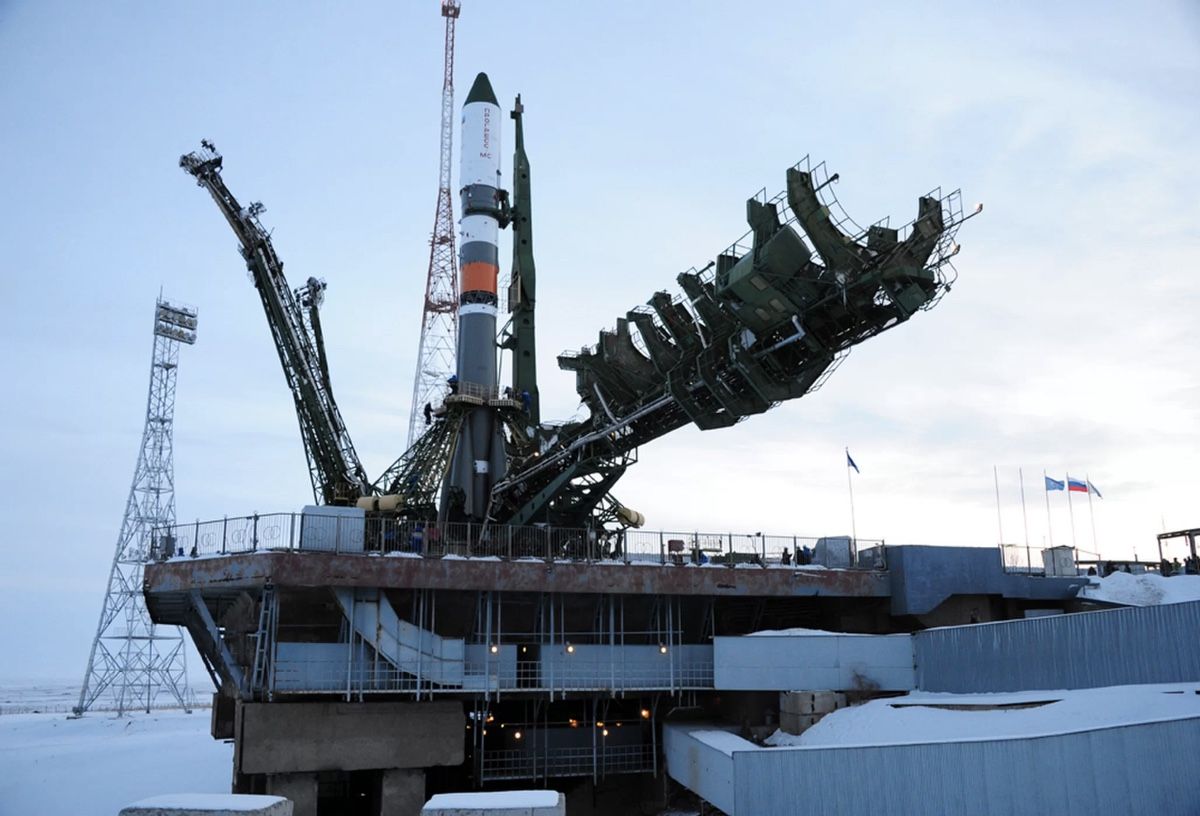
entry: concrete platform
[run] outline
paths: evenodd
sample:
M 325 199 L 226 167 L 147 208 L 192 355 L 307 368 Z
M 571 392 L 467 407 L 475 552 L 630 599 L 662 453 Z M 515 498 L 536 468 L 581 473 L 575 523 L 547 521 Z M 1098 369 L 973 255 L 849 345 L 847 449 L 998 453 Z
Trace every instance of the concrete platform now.
M 740 566 L 736 567 L 608 562 L 591 563 L 563 561 L 400 557 L 375 555 L 282 551 L 266 551 L 146 564 L 144 576 L 148 596 L 199 590 L 248 589 L 271 583 L 277 586 L 328 587 L 412 588 L 570 593 L 606 593 L 652 595 L 779 597 L 887 597 L 892 593 L 888 573 L 875 571 Z

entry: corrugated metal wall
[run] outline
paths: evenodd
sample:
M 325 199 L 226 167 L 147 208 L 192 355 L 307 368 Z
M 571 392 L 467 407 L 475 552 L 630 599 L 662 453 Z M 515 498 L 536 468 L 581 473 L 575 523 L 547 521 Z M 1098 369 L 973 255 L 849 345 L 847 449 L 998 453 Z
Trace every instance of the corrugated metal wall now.
M 671 777 L 707 801 L 728 814 L 734 813 L 734 765 L 732 756 L 689 735 L 689 729 L 685 726 L 676 724 L 663 727 L 663 747 L 667 770 Z
M 908 816 L 931 813 L 1018 816 L 1048 814 L 1091 816 L 1098 814 L 1150 814 L 1169 816 L 1200 813 L 1200 789 L 1195 784 L 1195 758 L 1200 750 L 1200 719 L 1188 719 L 1037 738 L 852 748 L 754 750 L 733 753 L 735 797 L 731 816 L 768 816 L 807 813 L 868 814 L 872 816 Z
M 1167 605 L 1129 608 L 928 630 L 914 635 L 917 689 L 964 693 L 1036 689 L 1086 688 L 1119 685 L 1200 681 L 1200 601 Z

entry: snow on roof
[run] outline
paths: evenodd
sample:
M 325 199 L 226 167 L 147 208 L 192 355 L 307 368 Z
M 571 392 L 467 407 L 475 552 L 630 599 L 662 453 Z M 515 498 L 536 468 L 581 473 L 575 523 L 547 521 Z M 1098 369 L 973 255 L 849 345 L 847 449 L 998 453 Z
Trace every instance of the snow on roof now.
M 1200 683 L 1120 686 L 1093 689 L 1032 691 L 1013 693 L 971 695 L 917 692 L 898 697 L 878 699 L 830 713 L 799 736 L 776 732 L 767 741 L 774 746 L 825 747 L 951 742 L 1032 737 L 1175 719 L 1200 718 Z
M 1088 585 L 1079 592 L 1079 597 L 1098 601 L 1135 606 L 1143 606 L 1186 602 L 1200 600 L 1200 575 L 1186 575 L 1164 577 L 1156 573 L 1133 574 L 1122 572 L 1116 572 L 1103 578 L 1092 577 Z
M 187 810 L 195 812 L 229 812 L 248 813 L 263 812 L 288 801 L 285 797 L 263 795 L 200 793 L 185 793 L 155 796 L 132 803 L 124 810 L 139 809 L 166 809 Z M 276 812 L 282 812 L 276 807 Z
M 897 637 L 904 638 L 911 637 L 906 632 L 892 635 L 884 635 L 842 632 L 836 632 L 816 629 L 798 628 L 777 630 L 763 630 L 750 633 L 746 636 L 828 636 L 851 637 L 859 636 L 876 638 L 881 637 Z
M 560 792 L 549 790 L 517 790 L 508 791 L 437 794 L 428 801 L 422 811 L 426 813 L 440 809 L 451 810 L 485 810 L 501 808 L 545 808 L 557 806 L 561 796 Z
M 727 755 L 732 755 L 733 751 L 756 750 L 758 746 L 729 731 L 719 730 L 698 730 L 689 732 L 690 736 L 705 744 L 718 750 Z

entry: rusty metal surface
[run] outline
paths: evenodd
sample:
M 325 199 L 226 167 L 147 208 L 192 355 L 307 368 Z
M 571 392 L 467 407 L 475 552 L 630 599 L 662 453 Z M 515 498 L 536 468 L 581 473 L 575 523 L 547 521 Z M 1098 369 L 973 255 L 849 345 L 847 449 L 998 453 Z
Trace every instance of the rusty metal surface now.
M 147 594 L 180 592 L 192 589 L 225 589 L 257 587 L 269 582 L 282 587 L 320 587 L 324 586 L 508 591 L 516 592 L 595 593 L 773 597 L 887 597 L 891 591 L 887 572 L 836 570 L 795 570 L 781 567 L 753 568 L 568 563 L 377 557 L 310 552 L 259 552 L 149 564 L 145 567 L 145 585 Z

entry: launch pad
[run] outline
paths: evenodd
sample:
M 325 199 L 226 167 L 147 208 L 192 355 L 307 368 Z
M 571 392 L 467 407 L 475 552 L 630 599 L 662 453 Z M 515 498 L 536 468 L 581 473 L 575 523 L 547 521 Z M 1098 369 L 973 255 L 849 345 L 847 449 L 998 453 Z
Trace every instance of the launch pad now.
M 1070 606 L 1079 582 L 1007 574 L 995 550 L 895 547 L 847 538 L 646 531 L 644 516 L 611 492 L 643 445 L 690 423 L 705 431 L 727 427 L 817 390 L 851 348 L 936 305 L 953 283 L 957 231 L 966 220 L 959 192 L 920 195 L 914 221 L 895 229 L 885 219 L 865 228 L 848 218 L 832 192 L 839 177 L 807 159 L 786 170 L 784 192 L 746 201 L 748 232 L 705 264 L 676 276 L 677 292 L 658 290 L 600 333 L 596 345 L 558 355 L 590 416 L 560 424 L 543 420 L 538 389 L 531 169 L 517 96 L 511 196 L 501 185 L 501 112 L 487 75 L 479 74 L 463 106 L 459 280 L 425 305 L 456 314 L 455 367 L 439 393 L 423 378 L 425 431 L 375 480 L 366 473 L 334 398 L 319 312 L 327 284 L 313 277 L 296 289 L 288 283 L 257 203 L 243 206 L 224 183 L 224 158 L 207 140 L 179 163 L 212 198 L 238 238 L 296 407 L 315 500 L 305 511 L 166 527 L 154 531 L 154 560 L 145 569 L 146 602 L 156 622 L 186 625 L 215 683 L 213 735 L 235 741 L 234 790 L 288 795 L 300 816 L 329 813 L 414 814 L 424 793 L 514 783 L 617 788 L 634 799 L 615 812 L 665 797 L 660 743 L 664 722 L 692 712 L 760 728 L 777 716 L 778 674 L 725 686 L 715 640 L 789 627 L 863 633 L 909 632 L 927 626 L 1019 617 L 1032 609 Z M 866 661 L 829 673 L 830 689 L 869 695 L 897 690 L 895 668 Z M 498 229 L 514 230 L 507 321 L 502 329 Z M 441 227 L 432 250 L 444 267 L 453 260 L 454 236 Z M 511 352 L 511 381 L 501 384 L 499 360 Z M 441 195 L 439 225 L 450 207 Z

